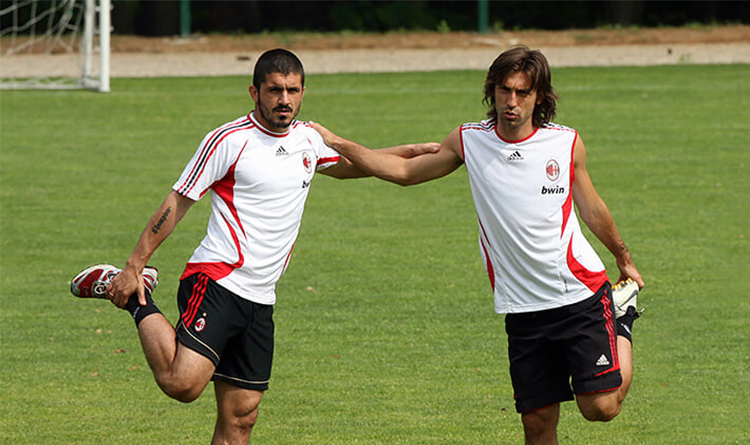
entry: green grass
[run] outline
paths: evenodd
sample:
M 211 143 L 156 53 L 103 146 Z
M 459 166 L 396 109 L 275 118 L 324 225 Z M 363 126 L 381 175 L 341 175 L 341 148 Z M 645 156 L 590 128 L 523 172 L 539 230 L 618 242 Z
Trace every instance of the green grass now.
M 188 406 L 170 400 L 155 386 L 129 317 L 102 301 L 74 301 L 66 283 L 77 271 L 95 262 L 124 262 L 143 226 L 166 194 L 206 132 L 252 108 L 243 77 L 204 79 L 114 79 L 112 94 L 80 92 L 1 92 L 0 101 L 1 192 L 0 442 L 18 444 L 206 444 L 211 437 L 215 412 L 212 390 Z M 523 443 L 520 419 L 514 411 L 502 317 L 493 314 L 488 281 L 479 260 L 474 212 L 464 169 L 431 183 L 405 189 L 372 179 L 343 182 L 318 175 L 312 189 L 292 265 L 280 283 L 276 310 L 277 348 L 271 389 L 264 398 L 253 444 L 446 444 Z M 635 381 L 622 414 L 611 424 L 591 424 L 582 419 L 573 404 L 565 404 L 558 432 L 567 444 L 749 444 L 750 436 L 743 414 L 750 406 L 750 334 L 748 167 L 747 124 L 750 120 L 749 65 L 630 68 L 556 69 L 553 78 L 561 98 L 557 122 L 578 128 L 588 148 L 590 173 L 608 204 L 648 286 L 641 299 L 647 313 L 636 323 Z M 375 148 L 409 141 L 440 140 L 457 124 L 481 119 L 482 72 L 310 76 L 301 118 L 318 120 L 338 132 Z M 206 200 L 195 206 L 153 258 L 163 280 L 154 297 L 170 320 L 175 320 L 177 278 L 205 229 L 208 209 Z M 613 260 L 597 245 L 613 275 Z

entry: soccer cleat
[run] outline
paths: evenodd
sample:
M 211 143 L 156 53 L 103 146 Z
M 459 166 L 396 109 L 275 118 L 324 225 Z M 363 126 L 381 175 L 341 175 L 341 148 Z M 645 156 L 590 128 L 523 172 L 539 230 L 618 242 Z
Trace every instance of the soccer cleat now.
M 153 294 L 154 289 L 158 286 L 158 272 L 157 268 L 149 266 L 145 266 L 142 272 L 143 279 L 144 285 L 149 294 Z
M 612 289 L 612 296 L 615 307 L 615 319 L 619 318 L 627 313 L 628 309 L 632 307 L 636 319 L 642 311 L 638 311 L 636 304 L 639 291 L 639 288 L 636 282 L 628 278 L 628 279 L 617 283 Z
M 106 264 L 99 264 L 88 268 L 79 273 L 71 282 L 71 292 L 76 296 L 82 298 L 95 298 L 106 299 L 105 290 L 112 280 L 122 269 Z M 143 281 L 145 287 L 151 294 L 158 284 L 158 271 L 155 267 L 146 266 L 143 271 Z

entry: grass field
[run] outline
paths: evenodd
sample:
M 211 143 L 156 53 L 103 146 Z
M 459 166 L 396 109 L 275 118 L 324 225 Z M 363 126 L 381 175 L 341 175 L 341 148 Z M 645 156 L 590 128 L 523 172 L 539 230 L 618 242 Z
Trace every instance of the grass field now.
M 154 383 L 128 316 L 102 301 L 76 301 L 68 292 L 68 279 L 92 262 L 124 263 L 148 218 L 160 203 L 207 131 L 250 110 L 245 78 L 184 79 L 114 79 L 112 94 L 80 92 L 2 92 L 0 99 L 1 188 L 0 441 L 4 444 L 208 444 L 216 411 L 211 389 L 189 406 L 167 399 Z M 489 285 L 479 259 L 475 216 L 464 168 L 444 179 L 407 189 L 370 179 L 341 182 L 320 175 L 315 180 L 290 269 L 278 286 L 277 347 L 271 390 L 266 393 L 252 444 L 522 444 L 520 418 L 514 411 L 502 317 L 493 313 Z M 553 78 L 561 98 L 557 122 L 577 128 L 587 144 L 591 176 L 611 210 L 648 286 L 640 299 L 647 312 L 635 327 L 635 380 L 622 414 L 610 424 L 592 424 L 583 420 L 572 403 L 564 405 L 559 431 L 566 444 L 750 444 L 747 411 L 750 407 L 749 175 L 750 65 L 555 69 Z M 482 119 L 481 72 L 310 76 L 301 118 L 318 120 L 338 132 L 373 147 L 412 141 L 439 140 L 460 123 Z M 169 320 L 176 320 L 176 279 L 205 231 L 208 209 L 206 199 L 195 206 L 151 261 L 160 268 L 162 282 L 154 297 Z M 615 274 L 612 259 L 597 245 L 611 273 Z

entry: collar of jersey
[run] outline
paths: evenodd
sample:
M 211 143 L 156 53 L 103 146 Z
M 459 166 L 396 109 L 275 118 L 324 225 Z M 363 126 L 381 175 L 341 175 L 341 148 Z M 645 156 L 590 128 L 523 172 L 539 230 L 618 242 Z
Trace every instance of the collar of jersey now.
M 289 129 L 283 133 L 277 133 L 267 129 L 254 117 L 254 110 L 248 114 L 248 118 L 255 124 L 258 130 L 267 135 L 273 137 L 281 138 L 282 137 L 286 137 L 289 133 L 292 127 L 296 124 L 296 120 L 293 120 L 290 124 Z
M 509 140 L 502 137 L 498 129 L 498 124 L 496 124 L 495 128 L 495 132 L 498 137 L 503 141 L 507 143 L 514 144 L 520 143 L 525 141 L 529 139 L 535 135 L 538 130 L 538 128 L 534 128 L 534 131 L 528 136 L 519 140 Z

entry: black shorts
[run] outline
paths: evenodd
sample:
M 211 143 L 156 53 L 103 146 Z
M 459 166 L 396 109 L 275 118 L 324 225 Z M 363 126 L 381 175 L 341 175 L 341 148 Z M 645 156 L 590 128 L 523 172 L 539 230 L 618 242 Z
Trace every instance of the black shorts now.
M 506 315 L 505 321 L 509 345 L 510 370 L 517 412 L 521 413 L 537 410 L 557 403 L 574 399 L 573 394 L 587 394 L 614 390 L 622 385 L 613 312 L 614 308 L 610 293 L 611 285 L 606 282 L 594 296 L 578 303 L 550 310 Z
M 221 380 L 243 388 L 265 391 L 268 387 L 271 372 L 274 342 L 273 306 L 255 303 L 240 297 L 224 288 L 202 273 L 198 273 L 181 280 L 178 293 L 178 305 L 181 317 L 176 326 L 178 342 L 210 359 L 217 366 L 212 380 Z

